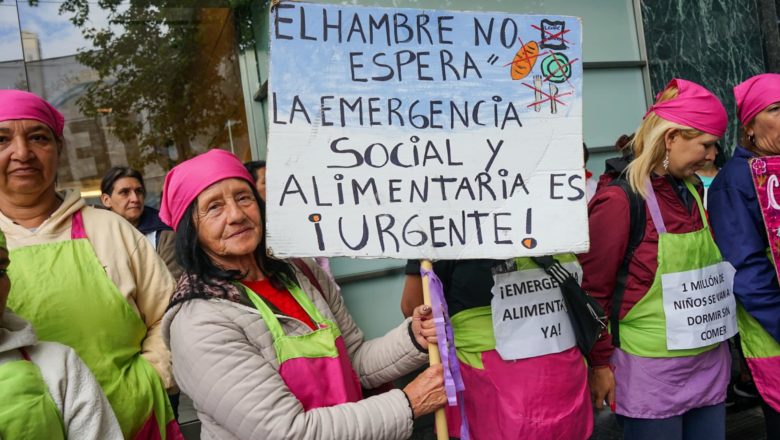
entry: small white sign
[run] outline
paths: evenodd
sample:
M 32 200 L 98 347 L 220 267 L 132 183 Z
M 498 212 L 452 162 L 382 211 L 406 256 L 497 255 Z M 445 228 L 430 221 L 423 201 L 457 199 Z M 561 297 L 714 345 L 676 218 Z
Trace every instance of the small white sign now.
M 662 275 L 663 303 L 666 318 L 667 350 L 694 349 L 714 344 L 728 339 L 737 333 L 736 302 L 733 293 L 733 282 L 735 270 L 731 264 L 726 261 L 699 269 Z
M 492 317 L 497 351 L 503 360 L 523 359 L 561 352 L 576 346 L 576 338 L 569 319 L 563 296 L 558 283 L 542 269 L 530 269 L 497 274 L 494 275 L 494 286 L 492 290 Z M 582 279 L 582 270 L 578 263 L 564 263 L 562 266 L 573 275 L 578 282 Z

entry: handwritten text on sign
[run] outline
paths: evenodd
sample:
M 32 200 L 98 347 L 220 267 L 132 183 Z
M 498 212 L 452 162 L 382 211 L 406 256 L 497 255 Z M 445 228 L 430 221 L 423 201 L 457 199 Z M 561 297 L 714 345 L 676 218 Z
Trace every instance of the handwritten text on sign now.
M 729 262 L 723 262 L 699 269 L 682 272 L 662 274 L 663 304 L 666 320 L 667 350 L 694 349 L 726 340 L 737 333 L 736 312 L 736 303 L 733 293 L 733 281 L 735 270 Z
M 493 298 L 491 302 L 492 318 L 497 351 L 503 360 L 523 359 L 561 352 L 575 346 L 576 340 L 559 283 L 542 269 L 536 268 L 494 274 Z M 575 262 L 563 263 L 564 268 L 578 281 L 582 279 L 582 268 Z
M 268 246 L 276 256 L 347 256 L 448 259 L 490 257 L 497 258 L 587 250 L 588 240 L 582 153 L 581 100 L 582 73 L 580 23 L 577 18 L 354 7 L 290 3 L 280 3 L 270 17 L 271 53 L 269 84 Z

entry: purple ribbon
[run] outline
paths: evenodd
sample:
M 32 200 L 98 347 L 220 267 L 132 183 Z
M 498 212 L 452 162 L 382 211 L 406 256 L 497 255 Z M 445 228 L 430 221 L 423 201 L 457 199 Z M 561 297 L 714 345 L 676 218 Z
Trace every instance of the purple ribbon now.
M 463 393 L 465 389 L 455 348 L 454 337 L 444 293 L 442 282 L 432 270 L 427 270 L 421 267 L 420 272 L 423 277 L 427 276 L 433 317 L 437 334 L 437 343 L 441 356 L 441 363 L 443 368 L 445 391 L 449 406 L 458 406 L 461 417 L 461 428 L 460 436 L 461 440 L 470 440 L 469 429 L 463 402 Z

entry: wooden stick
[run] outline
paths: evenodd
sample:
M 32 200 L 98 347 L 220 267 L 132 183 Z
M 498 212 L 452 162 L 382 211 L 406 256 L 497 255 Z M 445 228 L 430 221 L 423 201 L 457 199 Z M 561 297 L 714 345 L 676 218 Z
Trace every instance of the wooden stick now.
M 435 424 L 437 440 L 448 440 L 449 436 L 446 418 L 445 410 L 442 408 L 435 412 Z M 428 348 L 430 365 L 436 365 L 441 364 L 441 359 L 439 349 L 437 344 L 429 344 Z M 424 304 L 430 306 L 431 302 L 429 283 L 429 278 L 426 274 L 422 280 L 423 294 Z M 432 264 L 430 260 L 421 260 L 421 267 L 427 271 L 432 271 Z

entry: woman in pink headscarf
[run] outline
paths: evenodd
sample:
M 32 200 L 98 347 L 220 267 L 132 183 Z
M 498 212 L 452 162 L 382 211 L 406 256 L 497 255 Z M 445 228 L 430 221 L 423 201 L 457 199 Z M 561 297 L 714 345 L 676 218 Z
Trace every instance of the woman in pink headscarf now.
M 381 338 L 366 341 L 348 312 L 335 282 L 311 260 L 298 267 L 270 257 L 265 253 L 264 228 L 264 206 L 251 175 L 234 155 L 222 150 L 212 150 L 174 167 L 165 178 L 160 218 L 176 231 L 177 256 L 184 271 L 163 322 L 163 331 L 171 349 L 175 374 L 181 390 L 193 399 L 202 427 L 202 437 L 217 439 L 407 439 L 412 433 L 412 419 L 435 410 L 446 402 L 441 366 L 431 367 L 404 388 L 362 399 L 361 385 L 371 389 L 417 369 L 427 361 L 427 344 L 437 340 L 429 306 L 418 306 L 410 318 Z
M 780 155 L 780 74 L 755 75 L 734 88 L 739 118 L 742 129 L 740 145 L 736 146 L 732 157 L 714 180 L 709 193 L 709 210 L 716 241 L 725 259 L 732 263 L 736 270 L 734 281 L 734 293 L 740 305 L 738 316 L 741 345 L 756 386 L 761 396 L 768 439 L 780 438 L 780 289 L 774 265 L 770 256 L 768 236 L 753 182 L 749 159 Z
M 54 107 L 34 94 L 16 90 L 0 90 L 0 227 L 6 234 L 10 257 L 9 276 L 14 280 L 8 305 L 18 315 L 30 321 L 41 339 L 61 343 L 72 347 L 91 370 L 105 393 L 116 415 L 124 437 L 128 439 L 149 439 L 182 438 L 165 391 L 173 385 L 169 352 L 163 343 L 160 331 L 160 321 L 175 285 L 164 264 L 144 236 L 122 218 L 108 211 L 87 207 L 76 190 L 56 191 L 56 178 L 60 157 L 65 147 L 63 138 L 64 118 Z
M 715 143 L 725 132 L 727 125 L 726 111 L 718 99 L 701 85 L 674 78 L 658 96 L 646 114 L 632 142 L 635 158 L 628 167 L 627 174 L 601 190 L 589 204 L 590 251 L 579 258 L 583 269 L 583 287 L 599 300 L 609 314 L 610 330 L 600 338 L 589 357 L 591 394 L 598 409 L 607 401 L 622 423 L 625 439 L 725 439 L 725 397 L 730 375 L 730 355 L 726 341 L 736 330 L 734 297 L 721 293 L 729 288 L 730 266 L 724 264 L 710 233 L 701 198 L 702 188 L 694 173 L 715 156 Z

